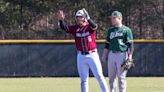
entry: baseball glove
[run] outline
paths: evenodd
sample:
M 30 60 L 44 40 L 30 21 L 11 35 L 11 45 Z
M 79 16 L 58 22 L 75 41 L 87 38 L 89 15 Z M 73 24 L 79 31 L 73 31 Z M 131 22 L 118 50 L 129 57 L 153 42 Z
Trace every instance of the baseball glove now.
M 132 59 L 133 60 L 126 59 L 128 60 L 125 60 L 121 66 L 123 70 L 129 70 L 130 68 L 135 66 L 134 60 Z

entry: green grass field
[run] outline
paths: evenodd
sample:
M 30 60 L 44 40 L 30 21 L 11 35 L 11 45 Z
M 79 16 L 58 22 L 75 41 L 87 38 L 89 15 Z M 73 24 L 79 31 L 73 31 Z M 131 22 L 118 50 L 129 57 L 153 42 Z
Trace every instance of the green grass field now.
M 80 92 L 80 82 L 79 78 L 57 78 L 53 77 L 55 78 L 0 78 L 0 92 Z M 164 77 L 128 77 L 127 80 L 128 83 L 127 88 L 127 92 L 163 92 L 164 90 Z M 90 91 L 88 92 L 100 92 L 100 89 L 96 80 L 96 79 L 91 77 L 89 80 L 89 85 Z M 106 78 L 106 81 L 108 81 L 108 78 Z

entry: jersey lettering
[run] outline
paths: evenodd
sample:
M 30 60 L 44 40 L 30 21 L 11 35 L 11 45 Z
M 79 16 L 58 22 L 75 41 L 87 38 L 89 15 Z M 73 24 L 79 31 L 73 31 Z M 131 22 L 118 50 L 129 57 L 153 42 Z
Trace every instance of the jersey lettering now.
M 110 37 L 110 39 L 114 39 L 112 38 L 123 36 L 123 33 L 119 32 L 111 32 Z
M 89 32 L 85 32 L 85 33 L 80 34 L 82 33 L 76 33 L 76 37 L 85 37 L 89 35 Z

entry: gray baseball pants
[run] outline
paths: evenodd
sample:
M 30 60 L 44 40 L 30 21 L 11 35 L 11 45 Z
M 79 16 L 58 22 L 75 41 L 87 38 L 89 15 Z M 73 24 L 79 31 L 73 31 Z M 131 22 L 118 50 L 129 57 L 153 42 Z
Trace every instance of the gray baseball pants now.
M 127 56 L 126 52 L 119 52 L 113 53 L 111 50 L 108 55 L 108 74 L 109 78 L 110 92 L 116 92 L 116 79 L 118 79 L 118 84 L 119 92 L 126 92 L 126 77 L 127 71 L 123 70 L 121 67 L 122 64 L 127 57 Z

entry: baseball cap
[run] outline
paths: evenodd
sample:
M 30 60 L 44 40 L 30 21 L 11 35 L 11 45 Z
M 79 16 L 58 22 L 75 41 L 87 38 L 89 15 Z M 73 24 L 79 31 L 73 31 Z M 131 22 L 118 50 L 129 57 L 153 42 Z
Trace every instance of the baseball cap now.
M 111 17 L 122 17 L 122 13 L 118 11 L 113 11 L 111 15 Z

